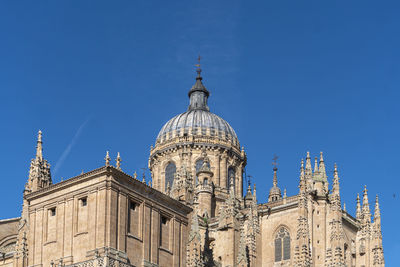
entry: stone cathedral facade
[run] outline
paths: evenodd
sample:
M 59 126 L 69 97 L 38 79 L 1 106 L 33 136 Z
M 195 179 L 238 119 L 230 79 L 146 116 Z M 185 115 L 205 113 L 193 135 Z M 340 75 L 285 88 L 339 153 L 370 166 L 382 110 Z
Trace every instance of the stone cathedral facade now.
M 195 83 L 189 92 L 190 103 L 187 111 L 174 117 L 163 126 L 150 152 L 149 165 L 152 180 L 147 184 L 135 175 L 131 176 L 123 171 L 119 154 L 113 167 L 107 151 L 104 166 L 58 183 L 52 184 L 50 165 L 43 157 L 42 132 L 38 136 L 36 156 L 30 164 L 29 175 L 22 197 L 23 201 L 21 216 L 17 218 L 0 220 L 0 266 L 31 267 L 67 266 L 88 267 L 174 266 L 181 267 L 218 266 L 222 267 L 333 266 L 363 267 L 370 266 L 384 266 L 380 210 L 377 196 L 372 219 L 367 190 L 365 186 L 361 199 L 357 195 L 356 216 L 351 216 L 341 204 L 339 173 L 335 164 L 332 178 L 327 176 L 322 152 L 313 164 L 308 151 L 305 160 L 301 160 L 298 178 L 299 191 L 297 195 L 289 196 L 278 187 L 277 167 L 273 168 L 272 183 L 267 203 L 258 203 L 255 186 L 243 185 L 244 170 L 247 160 L 246 153 L 232 127 L 224 120 L 210 111 L 207 103 L 210 93 L 203 84 L 200 68 Z

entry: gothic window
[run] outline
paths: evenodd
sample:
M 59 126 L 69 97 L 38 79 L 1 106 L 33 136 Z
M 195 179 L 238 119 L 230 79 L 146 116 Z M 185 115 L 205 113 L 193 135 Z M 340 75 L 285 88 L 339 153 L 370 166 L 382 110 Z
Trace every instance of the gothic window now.
M 275 244 L 275 262 L 278 262 L 291 259 L 290 258 L 290 235 L 286 228 L 281 227 L 275 237 L 274 246 Z
M 196 171 L 196 175 L 195 179 L 196 185 L 198 184 L 198 180 L 197 173 L 200 169 L 202 166 L 204 161 L 202 160 L 204 159 L 200 159 L 196 161 L 195 166 Z M 210 163 L 208 162 L 207 166 L 210 168 Z
M 174 176 L 176 172 L 176 167 L 174 163 L 170 162 L 166 167 L 165 172 L 165 190 L 167 189 L 168 185 L 169 184 L 171 188 L 174 181 Z
M 235 177 L 236 172 L 235 168 L 231 166 L 231 167 L 228 168 L 228 174 L 227 185 L 226 185 L 229 191 L 231 184 L 231 179 L 232 181 L 234 189 L 235 187 L 235 182 L 236 184 Z

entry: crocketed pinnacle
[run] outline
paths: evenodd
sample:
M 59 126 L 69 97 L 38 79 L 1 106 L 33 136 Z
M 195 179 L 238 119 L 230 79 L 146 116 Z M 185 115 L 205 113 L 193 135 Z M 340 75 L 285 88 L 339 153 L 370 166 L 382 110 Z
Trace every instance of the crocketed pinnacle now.
M 311 174 L 312 172 L 311 159 L 309 150 L 308 152 L 307 150 L 306 163 L 305 169 L 308 174 Z
M 307 188 L 306 183 L 304 164 L 304 160 L 302 158 L 301 162 L 300 175 L 299 190 L 301 194 L 301 192 L 306 192 Z M 307 157 L 309 157 L 309 153 L 307 153 Z
M 334 171 L 333 188 L 333 194 L 339 195 L 340 188 L 339 183 L 339 179 L 337 167 L 337 164 L 335 163 L 334 167 Z
M 380 219 L 380 211 L 379 202 L 378 195 L 376 195 L 375 205 L 374 216 L 374 221 L 376 221 L 379 217 Z
M 315 174 L 319 172 L 318 163 L 318 159 L 316 156 L 315 158 L 314 173 Z
M 360 198 L 359 193 L 357 193 L 356 204 L 356 218 L 360 220 L 361 218 L 361 209 Z
M 190 90 L 188 94 L 188 95 L 190 99 L 190 104 L 188 110 L 197 110 L 195 109 L 209 111 L 209 108 L 207 102 L 208 98 L 210 94 L 208 90 L 205 87 L 202 82 L 201 70 L 200 65 L 197 65 L 198 67 L 196 71 L 197 73 L 196 81 L 195 83 Z
M 326 170 L 324 161 L 323 156 L 323 152 L 320 152 L 319 170 L 319 172 L 321 176 L 325 181 L 326 179 Z
M 365 220 L 370 221 L 371 217 L 370 209 L 369 204 L 367 189 L 366 184 L 364 187 L 363 198 L 362 209 L 362 213 Z
M 40 162 L 41 161 L 43 160 L 43 156 L 42 139 L 42 133 L 40 129 L 38 132 L 38 137 L 36 151 L 36 160 L 37 158 Z

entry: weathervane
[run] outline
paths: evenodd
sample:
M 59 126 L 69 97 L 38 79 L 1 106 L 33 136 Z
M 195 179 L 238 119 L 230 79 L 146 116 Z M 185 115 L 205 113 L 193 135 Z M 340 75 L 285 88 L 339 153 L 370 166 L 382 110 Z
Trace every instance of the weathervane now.
M 194 65 L 197 67 L 197 70 L 196 70 L 198 74 L 198 77 L 200 77 L 201 69 L 201 63 L 200 65 L 201 61 L 201 56 L 199 55 L 197 59 L 198 60 L 198 64 Z
M 278 157 L 275 153 L 274 156 L 272 160 L 273 160 L 272 164 L 274 167 L 274 169 L 277 169 L 278 162 L 277 164 Z
M 247 175 L 248 179 L 248 186 L 252 185 L 251 184 L 251 179 L 254 178 L 250 175 Z

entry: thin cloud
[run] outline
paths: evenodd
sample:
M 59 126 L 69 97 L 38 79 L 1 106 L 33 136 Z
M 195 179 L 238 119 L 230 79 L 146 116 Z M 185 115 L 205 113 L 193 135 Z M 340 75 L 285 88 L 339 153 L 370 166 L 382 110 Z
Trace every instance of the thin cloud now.
M 56 163 L 54 170 L 54 176 L 63 164 L 65 160 L 69 154 L 72 148 L 75 144 L 79 137 L 83 129 L 90 119 L 91 118 L 88 118 L 82 123 L 76 132 L 70 143 L 68 145 L 64 151 L 61 156 Z

